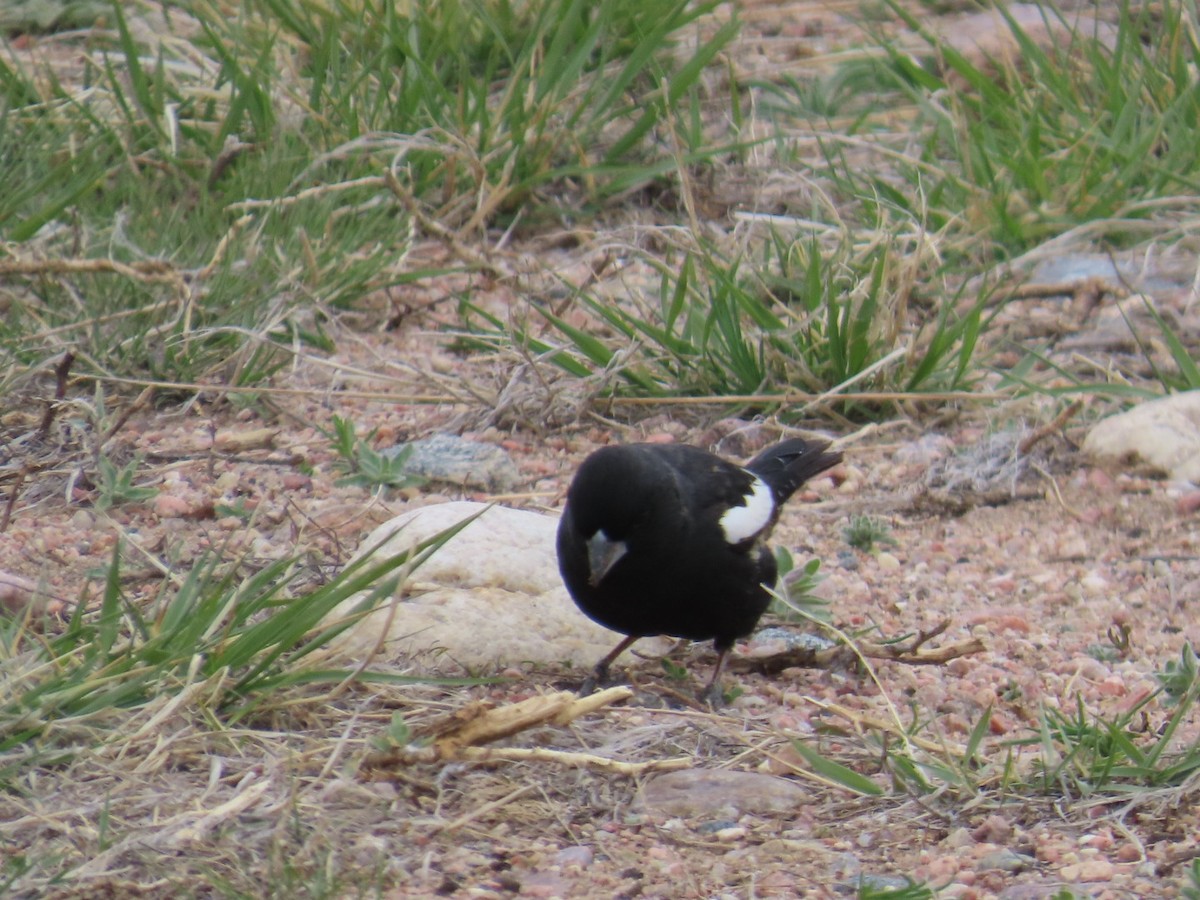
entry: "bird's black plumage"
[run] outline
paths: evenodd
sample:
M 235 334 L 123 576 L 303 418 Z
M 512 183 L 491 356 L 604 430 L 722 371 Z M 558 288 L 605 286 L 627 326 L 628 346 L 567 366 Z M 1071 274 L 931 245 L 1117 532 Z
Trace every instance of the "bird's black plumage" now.
M 783 504 L 804 481 L 839 463 L 842 454 L 828 451 L 828 442 L 793 439 L 771 446 L 742 466 L 690 445 L 634 444 L 601 448 L 583 462 L 570 485 L 556 540 L 561 575 L 575 603 L 589 618 L 628 637 L 597 665 L 596 676 L 603 679 L 610 662 L 640 636 L 667 635 L 694 640 L 712 640 L 720 656 L 709 687 L 711 693 L 733 641 L 750 633 L 770 601 L 764 585 L 773 586 L 777 576 L 776 560 L 765 544 Z

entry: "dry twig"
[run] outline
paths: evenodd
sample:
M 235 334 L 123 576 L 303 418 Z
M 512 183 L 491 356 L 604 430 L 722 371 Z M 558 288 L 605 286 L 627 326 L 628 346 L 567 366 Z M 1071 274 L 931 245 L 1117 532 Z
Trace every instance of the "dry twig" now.
M 953 659 L 986 650 L 983 640 L 972 638 L 937 647 L 925 648 L 925 644 L 946 631 L 950 624 L 949 620 L 944 620 L 931 629 L 921 631 L 906 643 L 880 643 L 860 640 L 852 647 L 843 643 L 825 647 L 795 646 L 782 652 L 762 657 L 742 657 L 730 660 L 728 664 L 732 671 L 772 674 L 791 667 L 830 668 L 846 665 L 859 658 L 890 660 L 910 665 L 943 665 Z
M 633 696 L 632 691 L 624 687 L 616 687 L 582 698 L 568 691 L 536 696 L 508 706 L 497 707 L 481 702 L 465 706 L 427 729 L 425 736 L 433 739 L 428 745 L 413 744 L 369 755 L 364 761 L 365 768 L 374 770 L 421 763 L 458 762 L 548 762 L 576 767 L 584 767 L 621 775 L 636 776 L 652 770 L 658 771 L 685 768 L 693 764 L 689 757 L 634 763 L 578 752 L 559 751 L 549 748 L 487 748 L 480 746 L 542 725 L 564 726 L 581 716 Z
M 1083 408 L 1083 402 L 1078 400 L 1071 403 L 1064 409 L 1050 422 L 1035 429 L 1020 440 L 1017 447 L 1018 454 L 1022 456 L 1028 455 L 1034 446 L 1046 437 L 1058 432 Z

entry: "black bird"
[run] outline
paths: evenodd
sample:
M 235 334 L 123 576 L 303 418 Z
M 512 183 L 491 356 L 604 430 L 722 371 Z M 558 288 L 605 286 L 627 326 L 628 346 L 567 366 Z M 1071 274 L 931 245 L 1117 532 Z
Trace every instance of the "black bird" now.
M 666 444 L 633 444 L 601 448 L 585 459 L 571 483 L 557 535 L 559 570 L 576 605 L 593 621 L 627 636 L 595 666 L 594 679 L 602 682 L 613 659 L 643 636 L 666 635 L 698 641 L 712 639 L 719 656 L 704 696 L 715 700 L 719 677 L 734 640 L 749 634 L 770 602 L 765 586 L 773 586 L 778 575 L 774 556 L 765 543 L 778 518 L 781 506 L 806 480 L 841 462 L 842 454 L 828 451 L 828 442 L 790 439 L 765 449 L 743 467 L 694 446 Z

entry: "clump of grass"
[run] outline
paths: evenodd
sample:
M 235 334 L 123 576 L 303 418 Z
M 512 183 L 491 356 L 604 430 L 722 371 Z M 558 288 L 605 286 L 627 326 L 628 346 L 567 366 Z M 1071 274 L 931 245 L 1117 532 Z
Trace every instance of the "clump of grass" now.
M 1193 859 L 1191 863 L 1185 870 L 1185 883 L 1181 889 L 1181 896 L 1187 900 L 1200 900 L 1200 859 Z
M 1200 683 L 1200 663 L 1191 644 L 1187 643 L 1181 648 L 1179 661 L 1168 661 L 1162 671 L 1155 674 L 1165 698 L 1172 704 L 1178 704 L 1187 699 Z
M 340 486 L 352 484 L 371 489 L 382 487 L 393 489 L 401 489 L 421 486 L 426 483 L 424 478 L 408 470 L 408 463 L 413 451 L 412 445 L 405 445 L 393 453 L 375 451 L 371 445 L 377 429 L 373 430 L 364 437 L 358 436 L 353 422 L 335 415 L 332 419 L 332 431 L 322 432 L 331 440 L 333 448 L 339 456 L 338 467 L 347 474 L 335 483 Z
M 0 57 L 0 236 L 11 244 L 6 271 L 31 297 L 11 305 L 0 323 L 0 370 L 36 364 L 67 341 L 87 365 L 106 374 L 189 383 L 254 384 L 274 374 L 296 347 L 330 348 L 321 317 L 384 289 L 448 272 L 408 260 L 417 226 L 440 235 L 477 234 L 490 225 L 603 202 L 674 171 L 676 149 L 696 165 L 719 153 L 696 128 L 673 128 L 670 150 L 658 135 L 682 106 L 698 106 L 706 68 L 737 33 L 737 20 L 727 19 L 696 43 L 691 31 L 718 3 L 561 0 L 516 5 L 505 0 L 451 0 L 447 3 L 318 7 L 298 0 L 267 0 L 231 16 L 214 6 L 195 5 L 155 15 L 125 7 L 113 8 L 113 29 L 93 33 L 79 50 L 84 73 L 77 84 L 15 54 Z
M 516 345 L 575 376 L 598 378 L 617 370 L 616 392 L 644 396 L 745 397 L 745 409 L 781 408 L 785 417 L 803 413 L 808 406 L 794 407 L 790 395 L 803 388 L 828 403 L 838 403 L 841 391 L 852 395 L 839 405 L 846 414 L 875 417 L 893 406 L 889 401 L 856 401 L 852 392 L 888 391 L 915 394 L 968 388 L 977 376 L 975 354 L 986 297 L 961 315 L 949 303 L 925 324 L 910 320 L 906 281 L 889 249 L 879 244 L 861 252 L 847 243 L 831 247 L 773 236 L 759 257 L 739 256 L 729 260 L 713 248 L 684 252 L 679 261 L 647 259 L 660 273 L 657 296 L 630 296 L 625 303 L 579 291 L 573 300 L 591 321 L 583 327 L 545 304 L 534 303 L 532 311 L 557 333 L 554 340 L 528 321 L 514 317 L 506 321 L 467 302 L 462 305 L 469 338 L 486 347 Z
M 296 559 L 281 559 L 247 576 L 211 557 L 194 565 L 177 589 L 145 610 L 127 599 L 121 589 L 120 548 L 115 549 L 98 609 L 89 613 L 80 603 L 61 633 L 47 639 L 31 632 L 26 621 L 8 620 L 0 633 L 0 750 L 0 783 L 17 777 L 28 762 L 51 754 L 72 735 L 88 743 L 106 740 L 102 724 L 114 710 L 141 707 L 163 695 L 185 694 L 228 725 L 261 714 L 291 689 L 302 685 L 342 683 L 351 678 L 384 676 L 308 665 L 308 658 L 323 648 L 397 588 L 399 582 L 473 519 L 468 519 L 394 557 L 375 561 L 368 553 L 324 585 L 289 598 L 288 589 L 301 570 Z M 366 593 L 354 613 L 334 622 L 324 621 L 330 612 L 360 591 Z
M 1192 194 L 1200 169 L 1200 149 L 1185 137 L 1200 108 L 1189 74 L 1198 56 L 1189 31 L 1186 4 L 1169 3 L 1156 10 L 1119 3 L 1116 27 L 1074 28 L 1071 18 L 1051 7 L 1040 8 L 1054 41 L 1038 41 L 1004 9 L 997 10 L 1019 53 L 983 60 L 963 54 L 902 5 L 888 2 L 891 12 L 927 42 L 927 60 L 890 40 L 878 40 L 887 62 L 858 62 L 830 77 L 828 89 L 867 80 L 873 88 L 859 92 L 850 127 L 821 140 L 825 165 L 821 175 L 829 179 L 841 213 L 869 228 L 903 215 L 944 236 L 943 251 L 981 262 L 1019 253 L 1084 223 L 1107 222 L 1109 234 L 1122 241 L 1123 222 L 1151 216 L 1160 198 Z M 824 124 L 819 90 L 774 90 L 773 104 L 779 115 Z M 847 150 L 876 143 L 892 150 L 887 118 L 901 104 L 914 111 L 916 120 L 903 131 L 883 166 L 861 165 L 861 154 Z M 802 130 L 786 132 L 799 140 L 806 136 Z
M 897 546 L 897 542 L 891 533 L 890 526 L 881 519 L 868 515 L 856 515 L 851 517 L 848 523 L 843 529 L 843 536 L 849 546 L 855 549 L 865 552 L 872 552 L 879 545 Z
M 855 894 L 856 900 L 932 900 L 936 896 L 932 888 L 922 882 L 917 882 L 908 877 L 904 877 L 905 885 L 895 885 L 888 881 L 868 876 L 861 876 Z

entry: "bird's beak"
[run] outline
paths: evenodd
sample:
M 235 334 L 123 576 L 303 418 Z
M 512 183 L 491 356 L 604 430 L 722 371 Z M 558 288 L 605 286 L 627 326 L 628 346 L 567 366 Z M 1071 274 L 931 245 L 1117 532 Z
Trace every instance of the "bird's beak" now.
M 592 587 L 597 587 L 611 569 L 627 551 L 627 544 L 623 541 L 613 541 L 606 536 L 603 531 L 599 531 L 586 542 L 589 567 L 589 582 Z

